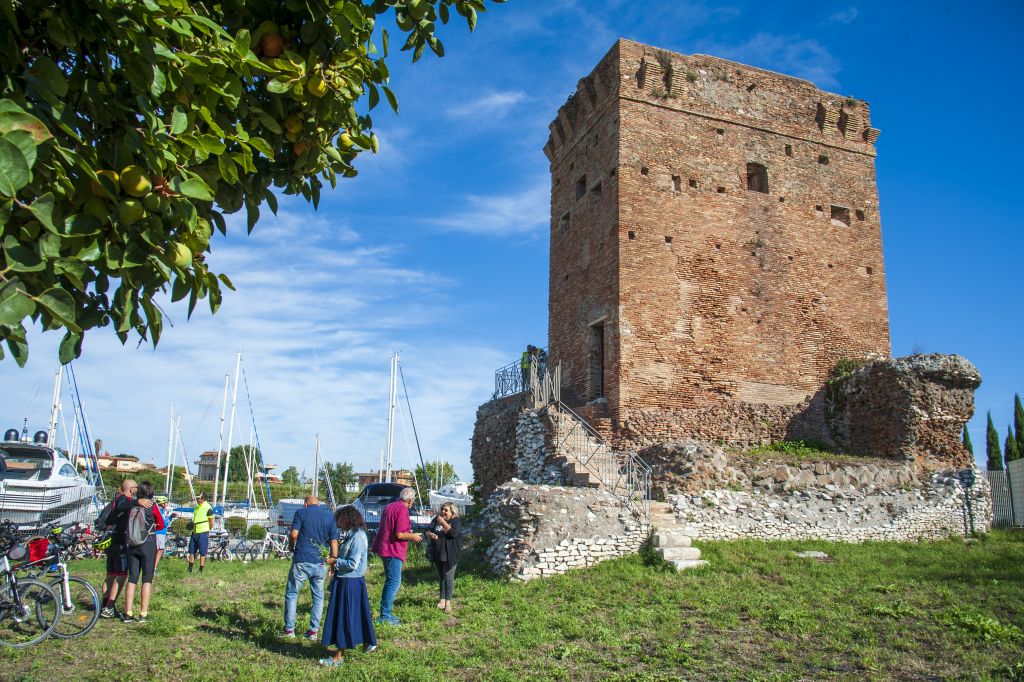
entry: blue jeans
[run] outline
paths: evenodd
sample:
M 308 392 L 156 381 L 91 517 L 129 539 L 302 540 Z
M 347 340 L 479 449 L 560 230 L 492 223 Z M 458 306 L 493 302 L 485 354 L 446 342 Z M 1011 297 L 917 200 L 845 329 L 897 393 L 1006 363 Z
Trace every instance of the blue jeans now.
M 392 611 L 394 601 L 401 584 L 401 578 L 403 563 L 401 559 L 390 557 L 382 557 L 385 577 L 385 581 L 380 602 L 380 613 L 379 620 L 394 622 L 397 620 Z
M 310 620 L 310 630 L 319 630 L 324 601 L 324 583 L 328 567 L 323 563 L 314 563 L 300 562 L 292 564 L 286 585 L 284 626 L 286 630 L 295 630 L 298 594 L 304 583 L 309 580 L 312 594 L 312 602 Z

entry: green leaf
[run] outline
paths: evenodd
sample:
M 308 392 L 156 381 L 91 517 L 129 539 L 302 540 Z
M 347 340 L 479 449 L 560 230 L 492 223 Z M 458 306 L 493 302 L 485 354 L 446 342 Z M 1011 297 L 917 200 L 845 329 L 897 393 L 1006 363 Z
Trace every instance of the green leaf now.
M 398 102 L 396 97 L 389 87 L 383 86 L 385 96 L 394 112 L 394 113 L 398 114 Z
M 270 93 L 279 94 L 283 94 L 289 92 L 292 88 L 295 79 L 284 76 L 281 76 L 271 80 L 267 84 L 267 89 Z
M 12 334 L 6 339 L 9 350 L 15 359 L 19 367 L 24 367 L 27 361 L 28 355 L 28 346 L 25 340 L 23 327 L 19 338 Z
M 369 109 L 371 110 L 375 108 L 379 102 L 380 98 L 379 92 L 376 86 L 371 83 L 369 90 Z
M 19 190 L 29 183 L 31 179 L 30 169 L 24 154 L 19 147 L 5 137 L 0 137 L 0 194 L 13 198 Z
M 152 64 L 152 70 L 150 91 L 154 97 L 160 97 L 164 92 L 166 88 L 166 77 L 157 64 Z
M 44 142 L 52 137 L 48 129 L 40 120 L 26 112 L 13 101 L 6 99 L 0 99 L 0 134 L 4 134 L 14 130 L 23 130 L 30 133 L 37 144 Z
M 48 192 L 38 198 L 28 207 L 30 211 L 36 218 L 46 229 L 55 234 L 60 234 L 53 218 L 54 206 L 54 197 L 52 193 Z
M 68 85 L 66 76 L 62 70 L 52 60 L 45 56 L 39 56 L 27 71 L 27 75 L 35 79 L 43 85 L 51 92 L 58 97 L 64 97 L 68 91 Z
M 389 47 L 389 35 L 386 29 L 382 29 L 381 33 L 382 37 L 382 52 L 384 57 L 388 57 Z
M 185 131 L 188 125 L 188 120 L 185 111 L 179 106 L 175 106 L 173 112 L 170 133 L 174 135 L 177 135 Z
M 0 326 L 7 326 L 12 327 L 21 323 L 22 319 L 32 314 L 36 310 L 36 305 L 26 292 L 20 290 L 21 282 L 16 278 L 11 278 L 0 289 Z
M 45 265 L 35 250 L 29 246 L 21 243 L 12 235 L 8 235 L 4 241 L 4 251 L 10 269 L 16 272 L 37 272 L 45 269 Z
M 62 339 L 59 349 L 59 360 L 62 365 L 67 364 L 80 356 L 83 336 L 79 333 L 68 331 Z
M 76 305 L 72 295 L 63 289 L 56 287 L 51 287 L 35 298 L 38 304 L 47 310 L 54 319 L 71 331 L 80 332 L 81 328 L 76 323 Z
M 32 134 L 24 130 L 12 130 L 4 135 L 4 138 L 15 144 L 22 152 L 30 169 L 34 166 L 37 156 L 37 147 Z
M 236 291 L 235 287 L 226 274 L 220 274 L 216 277 L 226 286 L 232 291 Z
M 215 198 L 211 189 L 204 180 L 198 177 L 194 177 L 181 183 L 180 178 L 176 178 L 172 183 L 173 189 L 177 192 L 191 198 L 207 201 L 211 201 Z
M 268 188 L 263 191 L 264 198 L 267 202 L 268 206 L 275 215 L 277 215 L 278 207 L 278 203 L 277 198 L 273 191 Z
M 177 276 L 172 285 L 171 301 L 174 302 L 181 300 L 191 291 L 191 287 L 181 276 Z
M 246 202 L 247 222 L 247 229 L 248 233 L 251 233 L 257 222 L 260 214 L 258 205 L 254 202 Z

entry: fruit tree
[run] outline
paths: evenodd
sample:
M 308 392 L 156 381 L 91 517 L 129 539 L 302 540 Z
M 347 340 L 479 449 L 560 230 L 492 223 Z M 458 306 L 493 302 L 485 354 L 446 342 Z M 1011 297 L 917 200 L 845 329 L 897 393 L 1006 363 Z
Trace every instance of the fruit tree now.
M 205 262 L 213 229 L 226 233 L 225 214 L 244 211 L 251 232 L 264 206 L 276 212 L 277 194 L 300 195 L 316 206 L 324 184 L 357 174 L 353 162 L 360 153 L 379 149 L 370 114 L 383 98 L 397 112 L 397 99 L 387 84 L 388 33 L 374 21 L 391 12 L 415 61 L 428 49 L 443 57 L 437 26 L 459 16 L 473 29 L 486 0 L 0 0 L 0 338 L 19 365 L 27 360 L 26 324 L 66 331 L 59 351 L 62 363 L 79 356 L 86 330 L 111 325 L 123 343 L 133 334 L 156 345 L 164 323 L 160 302 L 187 299 L 189 316 L 202 298 L 215 313 L 230 278 L 210 271 Z

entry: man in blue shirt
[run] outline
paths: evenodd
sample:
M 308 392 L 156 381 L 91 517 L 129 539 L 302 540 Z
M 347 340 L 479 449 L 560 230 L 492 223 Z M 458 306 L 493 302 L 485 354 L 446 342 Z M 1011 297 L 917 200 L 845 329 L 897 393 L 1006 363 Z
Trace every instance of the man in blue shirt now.
M 305 498 L 305 506 L 294 514 L 289 540 L 293 551 L 293 559 L 287 582 L 285 598 L 284 637 L 295 637 L 296 613 L 298 594 L 304 583 L 309 580 L 312 596 L 310 626 L 306 633 L 307 638 L 317 641 L 324 600 L 324 586 L 327 570 L 325 560 L 331 544 L 340 538 L 331 512 L 321 505 L 315 496 Z

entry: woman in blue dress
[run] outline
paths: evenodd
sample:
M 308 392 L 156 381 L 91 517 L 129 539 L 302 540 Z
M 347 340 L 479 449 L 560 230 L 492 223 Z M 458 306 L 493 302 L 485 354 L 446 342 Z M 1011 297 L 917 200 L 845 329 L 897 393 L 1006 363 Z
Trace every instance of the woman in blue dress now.
M 332 656 L 320 659 L 320 664 L 324 666 L 341 665 L 344 661 L 344 652 L 361 644 L 367 653 L 376 649 L 376 641 L 372 615 L 364 576 L 367 566 L 368 541 L 364 519 L 358 510 L 351 506 L 344 506 L 335 513 L 335 523 L 342 533 L 342 537 L 326 561 L 334 570 L 330 599 L 322 626 L 322 644 L 336 649 Z

